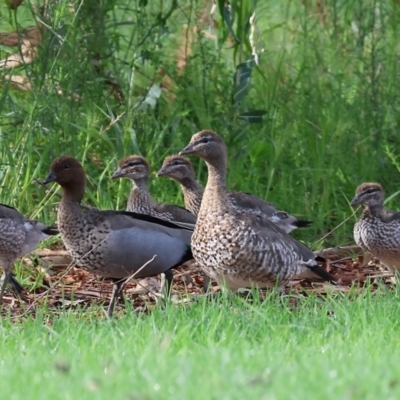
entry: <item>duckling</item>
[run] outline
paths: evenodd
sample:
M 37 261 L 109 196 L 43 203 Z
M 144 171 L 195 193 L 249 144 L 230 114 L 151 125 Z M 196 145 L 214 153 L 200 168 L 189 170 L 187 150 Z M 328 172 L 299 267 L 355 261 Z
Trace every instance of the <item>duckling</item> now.
M 394 273 L 400 269 L 400 212 L 385 210 L 383 205 L 385 196 L 382 187 L 379 183 L 363 183 L 357 187 L 355 196 L 352 200 L 350 204 L 354 207 L 361 205 L 365 208 L 362 214 L 354 226 L 354 238 L 357 244 L 368 254 L 379 259 L 386 266 L 390 272 Z
M 190 223 L 195 223 L 196 217 L 189 211 L 182 207 L 176 205 L 162 204 L 157 203 L 151 196 L 148 190 L 147 182 L 149 177 L 150 168 L 148 163 L 142 156 L 132 155 L 119 161 L 117 170 L 112 174 L 112 179 L 122 178 L 124 177 L 133 180 L 133 188 L 129 197 L 126 210 L 128 211 L 151 215 L 163 219 L 170 221 Z
M 195 215 L 197 216 L 199 212 L 204 190 L 202 186 L 196 181 L 194 171 L 191 163 L 187 158 L 174 155 L 166 157 L 161 168 L 157 173 L 157 177 L 166 176 L 180 183 L 183 191 L 185 207 Z M 309 226 L 312 222 L 298 219 L 284 211 L 278 211 L 272 203 L 263 200 L 253 195 L 247 193 L 236 191 L 227 191 L 228 199 L 234 208 L 239 212 L 244 212 L 267 217 L 273 222 L 289 233 L 295 229 Z

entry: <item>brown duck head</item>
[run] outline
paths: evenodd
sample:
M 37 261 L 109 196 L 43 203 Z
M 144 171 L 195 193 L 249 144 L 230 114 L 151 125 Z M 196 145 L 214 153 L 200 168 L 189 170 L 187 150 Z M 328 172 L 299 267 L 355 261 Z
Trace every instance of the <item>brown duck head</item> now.
M 86 184 L 86 177 L 84 169 L 78 160 L 71 156 L 61 156 L 53 161 L 50 168 L 50 172 L 43 183 L 47 184 L 51 182 L 57 182 L 62 188 L 65 194 L 71 196 L 76 200 L 80 201 L 82 200 Z

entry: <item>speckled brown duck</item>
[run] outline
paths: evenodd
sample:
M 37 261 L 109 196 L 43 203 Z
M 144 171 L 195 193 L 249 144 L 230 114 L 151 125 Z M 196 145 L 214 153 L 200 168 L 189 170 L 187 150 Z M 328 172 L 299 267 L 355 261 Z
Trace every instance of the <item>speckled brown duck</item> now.
M 196 260 L 205 273 L 222 285 L 224 284 L 233 291 L 243 287 L 255 286 L 260 288 L 277 286 L 281 288 L 289 281 L 294 278 L 322 278 L 335 283 L 335 278 L 318 265 L 316 261 L 316 255 L 307 247 L 289 235 L 282 229 L 266 218 L 252 213 L 238 212 L 229 200 L 226 186 L 227 164 L 227 148 L 221 137 L 216 132 L 205 130 L 194 134 L 190 142 L 180 153 L 181 155 L 190 154 L 196 155 L 206 162 L 208 170 L 208 178 L 200 208 L 197 221 L 192 239 L 192 251 Z
M 191 163 L 187 158 L 176 155 L 166 157 L 161 168 L 156 175 L 168 177 L 180 183 L 184 194 L 185 207 L 195 215 L 197 216 L 199 212 L 204 190 L 202 186 L 196 181 L 194 171 Z M 312 222 L 298 219 L 284 211 L 278 211 L 273 204 L 250 194 L 238 191 L 227 191 L 228 199 L 236 210 L 240 212 L 251 213 L 269 218 L 288 233 L 296 229 L 309 226 Z
M 156 254 L 155 260 L 135 275 L 135 278 L 142 278 L 165 273 L 170 284 L 173 276 L 171 269 L 192 258 L 190 244 L 193 226 L 188 224 L 179 225 L 148 215 L 121 211 L 83 210 L 80 205 L 84 195 L 86 183 L 86 177 L 83 167 L 75 158 L 68 156 L 63 156 L 55 159 L 51 166 L 51 170 L 44 183 L 57 182 L 62 188 L 63 192 L 58 211 L 58 227 L 65 246 L 76 264 L 80 267 L 104 277 L 111 278 L 114 282 L 114 289 L 108 312 L 111 317 L 113 311 L 115 299 L 120 295 L 122 280 L 136 272 Z
M 136 155 L 131 155 L 119 161 L 117 170 L 112 174 L 112 179 L 123 178 L 131 179 L 133 183 L 133 187 L 129 197 L 126 210 L 128 211 L 151 215 L 163 219 L 170 221 L 190 223 L 195 223 L 196 218 L 191 212 L 180 206 L 160 203 L 157 203 L 150 194 L 148 188 L 148 182 L 150 171 L 149 163 L 143 157 Z
M 363 212 L 354 226 L 354 238 L 357 244 L 366 252 L 371 256 L 379 258 L 382 263 L 392 272 L 400 269 L 400 212 L 395 211 L 384 210 L 384 192 L 381 185 L 377 183 L 362 183 L 356 190 L 356 194 L 351 202 L 351 206 L 355 207 L 361 205 L 364 207 Z
M 10 284 L 15 294 L 19 295 L 23 289 L 21 285 L 16 279 L 11 270 L 16 260 L 35 249 L 40 242 L 50 236 L 58 233 L 58 229 L 48 227 L 40 222 L 27 219 L 16 209 L 0 203 L 0 265 L 3 267 L 5 275 L 0 291 L 0 304 L 1 304 L 7 283 Z

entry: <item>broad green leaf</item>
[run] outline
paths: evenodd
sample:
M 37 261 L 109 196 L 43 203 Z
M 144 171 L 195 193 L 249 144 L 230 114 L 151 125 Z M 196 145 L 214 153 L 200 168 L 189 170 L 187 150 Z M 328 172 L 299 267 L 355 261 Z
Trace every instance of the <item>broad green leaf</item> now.
M 250 80 L 252 69 L 245 66 L 245 64 L 240 64 L 237 69 L 234 75 L 233 101 L 236 106 L 239 103 L 244 99 L 247 94 L 249 90 Z
M 240 114 L 238 117 L 238 118 L 243 120 L 248 123 L 261 123 L 263 119 L 263 116 L 268 112 L 264 110 L 252 110 Z
M 229 31 L 233 37 L 236 43 L 237 44 L 241 44 L 240 40 L 239 40 L 234 31 L 232 23 L 231 14 L 229 11 L 229 9 L 225 6 L 223 10 L 223 18 L 227 26 Z

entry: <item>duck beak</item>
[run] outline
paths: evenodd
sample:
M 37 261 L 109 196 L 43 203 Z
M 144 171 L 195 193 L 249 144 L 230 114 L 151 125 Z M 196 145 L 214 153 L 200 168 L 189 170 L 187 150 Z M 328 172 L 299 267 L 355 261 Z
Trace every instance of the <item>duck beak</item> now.
M 193 145 L 189 143 L 183 150 L 179 152 L 179 155 L 182 155 L 191 154 L 195 152 Z
M 43 182 L 44 185 L 45 183 L 45 185 L 51 182 L 53 182 L 57 180 L 57 175 L 52 171 L 51 171 Z
M 163 168 L 162 168 L 157 172 L 156 177 L 160 177 L 166 175 L 166 170 Z
M 111 177 L 111 179 L 115 179 L 119 178 L 123 176 L 123 173 L 121 169 L 119 167 L 113 174 Z
M 354 207 L 361 204 L 360 201 L 359 196 L 355 196 L 350 203 L 351 206 Z

